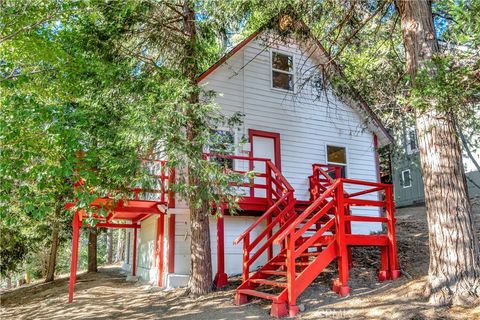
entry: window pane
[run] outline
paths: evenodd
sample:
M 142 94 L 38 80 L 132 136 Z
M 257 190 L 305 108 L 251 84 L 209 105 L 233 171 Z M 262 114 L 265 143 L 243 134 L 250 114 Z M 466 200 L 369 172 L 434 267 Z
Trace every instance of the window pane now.
M 413 130 L 409 132 L 409 136 L 410 150 L 414 151 L 415 150 L 417 149 L 416 136 L 416 134 L 414 130 Z
M 346 151 L 344 147 L 328 146 L 327 147 L 327 160 L 330 164 L 330 162 L 345 164 L 347 163 L 346 158 Z
M 272 71 L 272 84 L 274 88 L 278 88 L 286 90 L 293 91 L 294 86 L 293 79 L 293 75 L 279 72 L 275 71 Z
M 286 55 L 275 52 L 272 52 L 272 67 L 275 69 L 281 70 L 289 72 L 293 71 L 293 56 Z
M 403 185 L 404 187 L 408 187 L 411 186 L 411 178 L 410 171 L 406 170 L 408 171 L 403 171 L 402 174 Z

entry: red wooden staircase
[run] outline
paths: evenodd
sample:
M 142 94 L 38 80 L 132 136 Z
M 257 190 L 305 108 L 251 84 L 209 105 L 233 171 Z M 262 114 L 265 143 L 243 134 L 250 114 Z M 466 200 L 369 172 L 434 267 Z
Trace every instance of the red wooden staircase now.
M 235 245 L 243 240 L 243 281 L 236 291 L 235 303 L 239 305 L 247 303 L 249 296 L 272 300 L 271 315 L 275 317 L 294 316 L 300 311 L 295 302 L 299 296 L 332 261 L 337 260 L 339 277 L 333 282 L 333 290 L 342 296 L 349 295 L 348 275 L 351 264 L 351 246 L 381 246 L 381 258 L 379 276 L 380 281 L 397 278 L 399 274 L 396 251 L 394 208 L 391 185 L 339 178 L 340 168 L 329 165 L 313 165 L 313 175 L 309 177 L 311 201 L 297 201 L 294 197 L 294 190 L 272 163 L 268 162 L 266 171 L 268 210 L 240 236 L 234 241 Z M 377 222 L 386 224 L 387 234 L 373 235 L 352 234 L 351 221 L 360 222 Z M 374 212 L 375 216 L 353 215 L 351 208 L 357 206 L 375 208 L 368 213 Z M 251 266 L 261 258 L 266 259 L 266 263 L 254 272 L 250 272 Z M 355 191 L 348 194 L 345 189 Z M 379 200 L 381 192 L 384 199 Z

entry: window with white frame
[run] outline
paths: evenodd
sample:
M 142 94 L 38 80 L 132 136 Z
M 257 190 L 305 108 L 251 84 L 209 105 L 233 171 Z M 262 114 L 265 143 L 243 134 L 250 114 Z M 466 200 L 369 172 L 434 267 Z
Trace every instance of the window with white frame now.
M 294 83 L 295 79 L 294 72 L 294 59 L 293 55 L 272 51 L 271 54 L 272 81 L 272 88 L 280 89 L 288 91 L 294 91 Z
M 407 169 L 402 171 L 402 184 L 403 188 L 407 188 L 411 187 L 412 183 L 411 173 L 410 169 Z
M 406 139 L 407 145 L 407 153 L 410 154 L 414 153 L 418 151 L 417 138 L 415 128 L 410 128 L 408 129 L 407 130 L 407 135 Z
M 327 145 L 326 148 L 327 160 L 327 164 L 331 164 L 336 165 L 341 167 L 341 176 L 342 178 L 346 178 L 347 161 L 347 151 L 345 147 L 331 145 Z M 334 174 L 335 173 L 331 173 L 332 178 L 336 178 Z

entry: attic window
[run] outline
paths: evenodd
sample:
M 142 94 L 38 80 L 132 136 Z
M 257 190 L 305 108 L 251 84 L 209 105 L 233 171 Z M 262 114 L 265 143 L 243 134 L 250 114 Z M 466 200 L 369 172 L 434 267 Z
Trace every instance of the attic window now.
M 294 91 L 294 62 L 293 55 L 290 55 L 272 51 L 271 57 L 272 75 L 272 87 L 278 89 L 290 91 Z

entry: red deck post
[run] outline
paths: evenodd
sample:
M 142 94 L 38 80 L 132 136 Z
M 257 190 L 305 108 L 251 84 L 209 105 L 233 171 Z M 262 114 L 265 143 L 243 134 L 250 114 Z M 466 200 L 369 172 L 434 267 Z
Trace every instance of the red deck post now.
M 394 208 L 393 193 L 393 186 L 391 185 L 386 188 L 386 199 L 387 217 L 388 221 L 387 226 L 389 242 L 389 258 L 391 277 L 392 280 L 397 279 L 400 275 L 397 257 L 396 233 L 395 226 Z
M 224 208 L 222 207 L 220 216 L 217 219 L 217 272 L 215 276 L 214 283 L 217 288 L 222 288 L 228 284 L 227 275 L 225 272 L 224 249 Z
M 296 264 L 295 245 L 294 232 L 291 232 L 287 238 L 287 256 L 286 260 L 287 272 L 288 299 L 289 310 L 289 314 L 292 318 L 298 313 L 299 309 L 296 305 L 296 298 L 297 298 L 295 290 Z M 272 309 L 271 316 L 282 317 L 287 315 L 283 314 L 283 310 L 281 307 L 279 314 L 272 313 L 275 311 L 272 303 Z
M 268 163 L 265 163 L 266 181 L 266 191 L 267 207 L 271 207 L 273 203 L 272 198 L 272 181 L 271 183 L 272 177 L 271 168 L 270 168 Z M 271 244 L 268 248 L 267 255 L 267 261 L 270 261 L 273 257 L 273 247 Z M 272 218 L 273 217 L 269 216 L 266 222 L 268 227 L 272 221 Z M 270 239 L 271 238 L 273 234 L 273 230 L 270 230 L 268 234 L 268 239 Z
M 167 272 L 170 273 L 174 273 L 175 255 L 175 214 L 170 214 L 168 224 L 168 261 Z
M 157 250 L 158 258 L 157 256 L 158 270 L 158 281 L 157 283 L 159 287 L 163 287 L 163 276 L 164 254 L 164 220 L 165 214 L 161 213 L 157 221 Z
M 132 262 L 133 260 L 132 267 L 132 276 L 136 276 L 136 260 L 137 252 L 137 228 L 133 228 L 134 235 L 133 238 L 133 257 Z
M 71 263 L 71 267 L 69 285 L 69 297 L 68 302 L 70 303 L 73 301 L 73 297 L 76 279 L 77 266 L 78 262 L 78 246 L 79 242 L 80 224 L 81 220 L 80 215 L 78 211 L 76 211 L 73 218 L 72 223 L 72 244 Z
M 249 276 L 249 268 L 248 261 L 250 256 L 249 252 L 250 240 L 250 233 L 249 233 L 245 236 L 243 246 L 243 263 L 242 276 L 242 280 L 243 282 L 247 281 L 247 280 Z
M 344 191 L 344 186 L 341 182 L 337 187 L 336 200 L 337 212 L 336 216 L 337 220 L 337 233 L 338 259 L 339 277 L 338 281 L 334 282 L 333 290 L 341 296 L 345 296 L 349 294 L 349 290 L 348 281 L 349 278 L 348 253 L 345 234 L 345 214 Z

